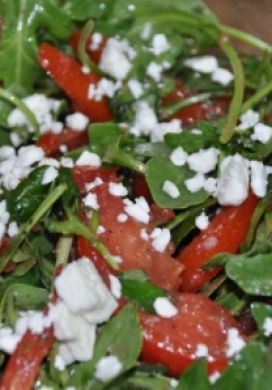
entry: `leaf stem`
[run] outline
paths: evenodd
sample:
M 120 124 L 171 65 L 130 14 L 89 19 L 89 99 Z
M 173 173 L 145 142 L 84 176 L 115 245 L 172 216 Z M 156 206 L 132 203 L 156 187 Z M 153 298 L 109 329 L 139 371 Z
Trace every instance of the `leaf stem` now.
M 86 50 L 87 41 L 90 36 L 92 32 L 94 27 L 94 23 L 92 19 L 89 19 L 83 28 L 80 35 L 77 47 L 77 52 L 79 59 L 83 66 L 85 66 L 94 71 L 95 73 L 100 74 L 100 71 L 96 64 L 92 61 Z
M 272 91 L 272 81 L 269 82 L 269 83 L 259 90 L 252 96 L 246 101 L 243 104 L 240 111 L 240 114 L 242 114 L 248 110 L 252 108 L 260 101 L 266 96 L 270 94 Z

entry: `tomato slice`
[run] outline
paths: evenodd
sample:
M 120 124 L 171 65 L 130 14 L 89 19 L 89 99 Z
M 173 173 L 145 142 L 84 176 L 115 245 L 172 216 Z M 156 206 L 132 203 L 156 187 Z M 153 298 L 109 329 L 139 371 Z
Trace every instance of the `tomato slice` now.
M 87 39 L 86 46 L 86 51 L 94 63 L 99 64 L 102 53 L 105 46 L 108 38 L 103 36 L 101 42 L 94 51 L 90 47 L 92 40 L 92 35 Z M 76 54 L 77 50 L 77 47 L 79 42 L 81 31 L 81 29 L 76 29 L 72 34 L 69 40 L 69 41 L 75 52 Z
M 203 231 L 188 245 L 185 248 L 177 258 L 185 267 L 182 277 L 181 291 L 186 292 L 194 292 L 200 289 L 207 282 L 220 272 L 218 268 L 211 271 L 205 271 L 200 268 L 213 256 L 222 252 L 236 253 L 242 243 L 245 239 L 249 228 L 252 215 L 258 202 L 257 198 L 253 193 L 249 193 L 247 200 L 241 205 L 237 207 L 224 207 L 213 219 L 210 223 L 207 229 Z
M 112 119 L 112 115 L 109 108 L 108 99 L 104 98 L 100 101 L 96 101 L 88 98 L 88 91 L 90 84 L 95 85 L 100 81 L 100 77 L 94 73 L 86 74 L 82 72 L 81 65 L 74 59 L 66 55 L 48 43 L 43 43 L 39 46 L 38 53 L 38 61 L 43 69 L 50 75 L 58 86 L 65 91 L 81 112 L 85 113 L 92 121 L 97 122 L 107 121 Z
M 88 143 L 88 135 L 86 131 L 81 131 L 81 132 L 66 128 L 60 133 L 58 134 L 51 133 L 53 132 L 48 132 L 42 135 L 37 142 L 37 146 L 42 147 L 47 157 L 51 157 L 55 156 L 59 154 L 61 145 L 65 145 L 68 147 L 68 151 L 74 149 Z
M 54 341 L 53 331 L 51 327 L 44 330 L 42 335 L 37 334 L 33 334 L 29 331 L 27 331 L 19 343 L 15 351 L 10 358 L 5 369 L 0 386 L 0 390 L 32 390 L 34 382 L 39 373 L 41 362 L 49 353 L 53 345 Z
M 80 190 L 82 192 L 86 192 L 85 187 L 86 184 L 92 182 L 97 178 L 99 178 L 106 182 L 116 182 L 118 181 L 117 174 L 117 168 L 115 167 L 101 168 L 97 168 L 89 166 L 75 166 L 72 171 L 74 181 Z
M 174 317 L 168 318 L 164 318 L 142 311 L 140 313 L 140 321 L 143 329 L 144 337 L 143 347 L 141 356 L 143 361 L 154 364 L 159 363 L 166 366 L 170 374 L 177 376 L 181 374 L 191 363 L 197 359 L 195 354 L 199 344 L 203 344 L 208 347 L 208 372 L 222 371 L 226 366 L 228 362 L 226 355 L 226 348 L 227 330 L 233 327 L 238 328 L 238 324 L 231 314 L 217 303 L 199 294 L 188 294 L 184 293 L 176 296 L 175 304 L 178 310 L 178 314 Z
M 148 231 L 153 230 L 154 226 L 151 220 L 150 224 L 145 224 L 129 217 L 125 223 L 118 222 L 117 218 L 119 214 L 124 213 L 124 205 L 123 200 L 110 194 L 108 188 L 106 183 L 94 189 L 97 195 L 99 205 L 100 221 L 101 225 L 105 227 L 106 231 L 100 237 L 113 255 L 117 255 L 121 257 L 123 261 L 119 264 L 122 271 L 138 268 L 143 270 L 150 278 L 153 283 L 168 290 L 176 290 L 180 285 L 183 266 L 171 256 L 173 248 L 170 244 L 163 253 L 156 252 L 152 245 L 151 240 L 144 240 L 141 236 L 141 230 L 144 229 Z
M 181 120 L 184 126 L 193 125 L 196 121 L 201 119 L 206 120 L 226 114 L 230 101 L 230 97 L 218 97 L 206 102 L 193 104 L 184 108 L 167 118 L 168 120 L 177 119 Z M 169 94 L 162 99 L 162 105 L 164 106 L 173 104 L 185 99 L 186 98 L 194 95 L 190 92 L 189 92 L 179 80 L 177 80 L 175 89 Z

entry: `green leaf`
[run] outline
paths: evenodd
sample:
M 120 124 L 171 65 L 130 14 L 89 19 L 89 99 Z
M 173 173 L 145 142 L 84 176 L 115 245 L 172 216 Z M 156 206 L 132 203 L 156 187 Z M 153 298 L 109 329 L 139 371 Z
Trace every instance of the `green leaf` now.
M 102 17 L 105 12 L 110 4 L 114 0 L 103 0 L 103 2 L 100 0 L 79 0 L 81 1 L 75 0 L 67 0 L 64 4 L 63 9 L 69 16 L 72 20 L 79 21 L 84 21 L 89 18 L 97 18 Z M 100 5 L 104 4 L 104 6 Z
M 173 379 L 163 376 L 157 374 L 153 375 L 147 373 L 141 372 L 136 372 L 132 374 L 127 378 L 121 380 L 109 388 L 111 390 L 126 390 L 130 389 L 132 390 L 136 389 L 147 390 L 169 390 L 173 389 L 172 384 Z
M 119 125 L 111 122 L 105 123 L 98 123 L 90 125 L 88 130 L 90 146 L 91 150 L 96 153 L 102 157 L 104 156 L 110 144 L 112 143 L 120 136 L 124 133 L 122 129 L 120 129 Z
M 267 254 L 260 254 L 253 257 L 247 257 L 242 255 L 234 257 L 227 262 L 226 267 L 226 272 L 229 278 L 233 280 L 242 290 L 249 294 L 260 296 L 272 296 L 272 257 L 271 253 Z
M 176 390 L 209 390 L 211 387 L 208 380 L 207 371 L 207 363 L 205 359 L 199 359 L 187 369 L 185 371 L 182 375 L 176 388 Z
M 190 192 L 185 185 L 184 180 L 191 178 L 194 174 L 185 167 L 178 167 L 174 165 L 167 159 L 158 157 L 150 159 L 146 166 L 146 179 L 154 200 L 160 207 L 179 209 L 186 208 L 203 202 L 210 196 L 203 189 L 195 193 Z M 163 185 L 166 180 L 172 181 L 176 185 L 179 190 L 180 194 L 177 198 L 173 199 L 162 190 Z
M 260 334 L 264 334 L 264 324 L 266 319 L 269 318 L 272 320 L 272 306 L 268 304 L 256 302 L 255 302 L 251 304 L 250 308 L 256 322 L 259 330 L 262 333 Z
M 66 386 L 74 386 L 80 389 L 90 389 L 97 390 L 104 387 L 101 382 L 94 377 L 96 364 L 100 359 L 108 354 L 116 356 L 122 364 L 122 370 L 119 375 L 124 373 L 135 366 L 139 355 L 141 351 L 142 339 L 142 334 L 136 308 L 131 304 L 129 304 L 116 316 L 112 319 L 103 327 L 96 343 L 93 357 L 91 361 L 79 364 L 75 369 L 74 373 Z
M 31 172 L 29 176 L 21 182 L 19 184 L 14 190 L 10 191 L 7 195 L 7 208 L 13 220 L 15 220 L 20 223 L 26 222 L 26 221 L 33 213 L 44 199 L 47 197 L 49 185 L 42 185 L 42 179 L 44 174 L 48 167 L 47 166 L 43 166 L 38 168 Z
M 0 55 L 1 59 L 0 68 L 0 79 L 4 81 L 5 88 L 13 85 L 22 86 L 28 92 L 33 91 L 34 84 L 42 73 L 36 61 L 36 55 L 37 41 L 36 32 L 41 29 L 48 32 L 54 37 L 61 39 L 68 38 L 74 27 L 69 18 L 59 7 L 56 0 L 14 0 L 10 1 L 0 0 L 1 16 L 4 21 L 0 45 Z
M 250 390 L 270 390 L 272 381 L 272 370 L 271 372 L 272 356 L 271 351 L 265 348 L 265 346 L 257 342 L 252 342 L 247 345 L 240 353 L 230 366 L 225 370 L 214 386 L 214 390 L 239 390 L 243 389 Z
M 122 275 L 120 279 L 122 286 L 122 295 L 137 303 L 141 307 L 150 312 L 155 313 L 153 304 L 157 297 L 166 297 L 166 291 L 158 287 L 147 281 L 130 280 L 122 278 Z

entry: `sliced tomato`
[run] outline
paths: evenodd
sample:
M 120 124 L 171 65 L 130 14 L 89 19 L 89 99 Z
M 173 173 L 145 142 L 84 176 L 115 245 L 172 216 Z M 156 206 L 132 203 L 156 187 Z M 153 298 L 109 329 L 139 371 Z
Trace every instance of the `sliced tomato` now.
M 99 205 L 100 221 L 101 225 L 105 227 L 106 231 L 100 237 L 113 255 L 119 255 L 122 259 L 120 266 L 120 270 L 128 270 L 138 268 L 143 270 L 149 277 L 152 282 L 157 285 L 168 290 L 173 290 L 177 289 L 181 281 L 181 274 L 184 267 L 170 255 L 174 249 L 170 244 L 167 249 L 162 253 L 157 252 L 152 246 L 151 240 L 144 240 L 141 236 L 141 229 L 153 230 L 154 225 L 150 224 L 145 224 L 130 217 L 128 217 L 127 221 L 122 223 L 118 222 L 117 218 L 119 214 L 124 213 L 124 204 L 122 199 L 111 195 L 108 190 L 108 186 L 106 183 L 94 189 L 97 195 Z
M 112 115 L 109 108 L 108 99 L 104 98 L 100 101 L 96 101 L 88 98 L 88 91 L 90 84 L 96 86 L 100 79 L 98 75 L 94 73 L 86 74 L 82 72 L 81 65 L 74 59 L 66 55 L 53 46 L 47 43 L 43 43 L 39 46 L 38 53 L 38 61 L 41 66 L 53 79 L 58 86 L 68 95 L 78 108 L 81 111 L 89 117 L 93 122 L 100 122 L 107 121 L 112 119 Z
M 223 308 L 217 303 L 205 297 L 198 294 L 177 294 L 175 304 L 178 310 L 178 314 L 170 318 L 164 318 L 142 311 L 140 313 L 140 321 L 143 329 L 144 339 L 142 353 L 142 360 L 148 363 L 159 363 L 166 366 L 170 374 L 178 377 L 191 363 L 197 359 L 195 355 L 199 344 L 204 344 L 208 349 L 209 360 L 208 361 L 208 372 L 222 371 L 226 366 L 228 362 L 226 355 L 226 341 L 228 328 L 238 328 L 238 324 L 229 312 Z
M 152 203 L 150 207 L 151 209 L 151 213 L 152 219 L 151 221 L 154 225 L 155 226 L 164 224 L 168 222 L 175 217 L 175 214 L 173 210 L 172 209 L 162 208 L 157 205 L 158 204 Z
M 3 238 L 0 244 L 0 256 L 2 256 L 4 252 L 7 248 L 11 240 L 10 238 L 6 236 L 6 237 Z M 8 262 L 8 263 L 5 267 L 3 271 L 3 272 L 7 273 L 12 272 L 16 267 L 16 265 L 12 260 Z
M 97 168 L 89 166 L 75 166 L 72 171 L 74 181 L 79 188 L 81 192 L 85 192 L 85 185 L 93 181 L 97 178 L 99 178 L 106 182 L 117 182 L 118 178 L 117 177 L 117 168 L 115 167 L 101 168 Z
M 87 39 L 86 46 L 86 52 L 87 52 L 94 63 L 99 64 L 102 53 L 105 46 L 108 38 L 103 36 L 101 42 L 94 51 L 91 48 L 92 39 L 92 35 L 89 35 L 91 36 Z M 82 30 L 78 29 L 74 31 L 69 40 L 71 45 L 76 53 L 77 53 L 77 49 L 80 37 L 81 31 Z
M 50 132 L 45 133 L 41 136 L 37 142 L 37 146 L 42 147 L 46 155 L 47 156 L 52 157 L 58 155 L 60 152 L 60 148 L 63 144 L 67 146 L 68 150 L 74 149 L 88 143 L 88 135 L 86 131 L 77 131 L 67 128 L 65 128 L 61 133 L 57 134 Z
M 153 201 L 153 199 L 151 193 L 149 189 L 144 175 L 139 173 L 134 173 L 133 172 L 131 185 L 132 189 L 132 194 L 134 198 L 141 196 L 145 197 L 146 200 L 150 203 L 154 202 Z
M 218 97 L 203 103 L 196 103 L 191 105 L 184 108 L 167 118 L 168 120 L 177 119 L 181 120 L 183 125 L 193 125 L 196 121 L 201 119 L 206 120 L 226 114 L 230 101 L 230 97 Z M 194 95 L 186 89 L 181 82 L 177 80 L 175 89 L 168 95 L 162 99 L 162 105 L 164 106 L 173 104 L 185 99 L 186 98 Z
M 185 248 L 177 258 L 185 267 L 182 278 L 182 283 L 181 290 L 185 292 L 194 292 L 200 289 L 207 282 L 217 274 L 221 269 L 217 269 L 210 271 L 205 271 L 201 269 L 202 265 L 206 263 L 212 256 L 222 252 L 236 253 L 242 243 L 245 239 L 249 228 L 252 215 L 258 202 L 257 197 L 251 192 L 246 201 L 241 205 L 237 207 L 224 207 L 213 219 L 210 223 L 207 229 L 203 231 L 188 245 Z
M 31 390 L 39 373 L 41 362 L 49 353 L 53 345 L 54 341 L 53 331 L 51 327 L 44 330 L 43 335 L 33 334 L 29 331 L 27 331 L 19 343 L 15 351 L 11 356 L 8 362 L 3 375 L 0 386 L 0 390 Z

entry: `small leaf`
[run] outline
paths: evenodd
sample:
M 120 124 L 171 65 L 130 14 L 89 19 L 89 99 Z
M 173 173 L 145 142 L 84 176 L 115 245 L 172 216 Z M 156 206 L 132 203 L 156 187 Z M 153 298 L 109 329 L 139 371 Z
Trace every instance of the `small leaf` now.
M 264 335 L 264 324 L 266 319 L 269 318 L 270 318 L 272 322 L 272 307 L 271 305 L 257 302 L 251 304 L 251 310 L 258 327 L 258 328 L 262 335 L 263 333 Z
M 90 147 L 93 152 L 96 153 L 102 157 L 104 156 L 110 144 L 123 134 L 123 132 L 120 128 L 119 125 L 111 122 L 103 123 L 94 124 L 90 125 L 88 131 L 90 143 Z
M 205 359 L 200 359 L 197 361 L 188 368 L 182 375 L 176 388 L 176 390 L 209 390 L 211 387 L 208 380 L 207 369 L 207 363 Z

